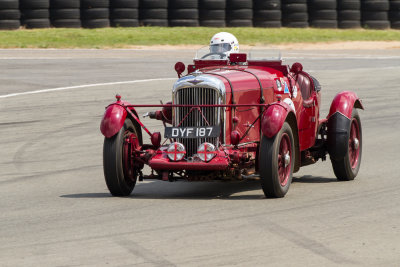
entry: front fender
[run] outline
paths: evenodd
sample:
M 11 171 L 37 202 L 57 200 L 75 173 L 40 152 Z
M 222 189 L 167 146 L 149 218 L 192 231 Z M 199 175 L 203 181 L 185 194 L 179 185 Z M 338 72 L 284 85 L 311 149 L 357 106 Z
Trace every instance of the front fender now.
M 122 127 L 125 121 L 127 114 L 126 108 L 122 106 L 122 101 L 119 101 L 108 106 L 105 111 L 103 117 L 101 121 L 100 128 L 101 133 L 106 137 L 109 138 L 115 135 Z
M 354 107 L 357 108 L 364 109 L 363 105 L 362 105 L 361 101 L 356 94 L 356 93 L 349 91 L 345 91 L 338 93 L 333 100 L 331 104 L 329 113 L 327 117 L 328 120 L 333 114 L 337 112 L 341 113 L 343 115 L 348 118 L 351 118 L 352 112 Z
M 268 107 L 266 111 L 264 111 L 261 122 L 261 128 L 262 132 L 266 137 L 271 138 L 277 134 L 280 130 L 285 122 L 288 115 L 292 110 L 292 109 L 289 105 L 284 102 L 280 102 L 279 104 L 274 104 Z

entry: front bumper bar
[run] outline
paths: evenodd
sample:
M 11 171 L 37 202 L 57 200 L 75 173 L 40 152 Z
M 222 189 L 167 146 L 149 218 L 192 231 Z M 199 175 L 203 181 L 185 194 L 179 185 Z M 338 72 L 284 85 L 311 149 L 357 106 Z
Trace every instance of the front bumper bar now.
M 149 165 L 152 169 L 156 170 L 169 171 L 192 170 L 200 170 L 211 171 L 226 170 L 229 166 L 229 160 L 224 156 L 218 155 L 209 162 L 205 162 L 199 161 L 201 162 L 188 161 L 184 160 L 176 162 L 170 161 L 165 153 L 160 154 L 156 154 L 153 158 L 149 160 Z

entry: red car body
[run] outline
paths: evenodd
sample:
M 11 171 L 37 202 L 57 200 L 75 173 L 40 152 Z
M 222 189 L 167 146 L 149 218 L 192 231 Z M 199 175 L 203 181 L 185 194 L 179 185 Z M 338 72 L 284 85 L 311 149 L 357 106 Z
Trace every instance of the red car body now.
M 355 93 L 347 91 L 338 93 L 332 102 L 328 116 L 320 119 L 321 87 L 316 79 L 303 70 L 301 63 L 294 63 L 292 67 L 282 64 L 282 60 L 247 60 L 246 54 L 231 54 L 229 60 L 194 60 L 194 64 L 188 66 L 188 75 L 180 77 L 185 68 L 183 63 L 177 63 L 175 68 L 180 78 L 174 85 L 172 102 L 164 105 L 133 105 L 117 97 L 117 101 L 107 107 L 102 120 L 100 129 L 105 137 L 104 152 L 104 168 L 107 185 L 113 195 L 128 195 L 132 191 L 137 179 L 153 178 L 173 181 L 180 178 L 191 180 L 244 179 L 251 177 L 260 177 L 262 187 L 267 197 L 282 197 L 287 193 L 293 174 L 302 166 L 314 163 L 319 159 L 324 160 L 329 152 L 336 175 L 340 180 L 352 180 L 357 174 L 361 159 L 361 125 L 358 114 L 353 110 L 357 108 L 363 109 L 362 103 Z M 158 107 L 163 109 L 149 113 L 150 117 L 172 125 L 166 128 L 165 141 L 161 145 L 161 133 L 150 133 L 140 120 L 136 109 L 142 107 Z M 146 176 L 140 171 L 146 163 L 152 170 L 152 174 Z M 141 128 L 150 136 L 150 144 L 144 144 Z M 200 160 L 207 159 L 207 152 L 212 160 Z M 182 156 L 182 160 L 175 160 Z

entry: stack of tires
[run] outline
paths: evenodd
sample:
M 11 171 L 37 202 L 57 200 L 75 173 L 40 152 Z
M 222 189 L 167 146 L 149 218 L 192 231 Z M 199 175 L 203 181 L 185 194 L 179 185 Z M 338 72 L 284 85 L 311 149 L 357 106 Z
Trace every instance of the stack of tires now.
M 281 19 L 282 19 L 281 6 L 281 0 L 253 0 L 253 23 L 255 27 L 277 28 L 282 26 Z
M 168 27 L 168 0 L 140 0 L 139 7 L 139 13 L 140 25 L 147 26 L 155 26 Z
M 81 17 L 82 27 L 87 28 L 101 28 L 110 26 L 109 15 L 109 0 L 81 0 Z
M 336 0 L 308 0 L 309 23 L 310 27 L 321 28 L 338 28 L 337 15 L 337 9 L 336 11 L 337 5 Z
M 50 5 L 49 0 L 20 0 L 21 22 L 21 24 L 28 29 L 39 28 L 46 28 L 50 27 L 49 8 Z
M 284 27 L 299 28 L 305 28 L 309 26 L 308 21 L 308 15 L 307 0 L 282 0 L 282 24 Z
M 17 0 L 1 0 L 0 3 L 0 30 L 9 30 L 18 29 L 20 26 L 20 20 L 19 1 Z
M 116 27 L 135 27 L 139 26 L 139 0 L 110 0 L 110 22 L 111 26 Z
M 199 17 L 198 0 L 169 0 L 169 8 L 168 12 L 169 22 L 169 26 L 175 27 L 180 26 L 191 27 L 195 27 L 199 26 Z
M 80 11 L 80 0 L 71 0 L 67 1 L 63 0 L 50 0 L 50 15 L 51 23 L 54 27 L 69 28 L 81 28 Z
M 361 14 L 360 7 L 361 9 L 361 4 L 360 0 L 338 0 L 338 27 L 342 29 L 360 28 L 361 26 Z
M 253 25 L 253 2 L 250 0 L 227 0 L 226 11 L 226 25 L 229 27 L 252 27 Z
M 391 25 L 391 28 L 396 29 L 400 29 L 400 0 L 391 0 L 390 2 L 390 6 L 389 17 Z
M 388 16 L 389 6 L 389 0 L 364 0 L 361 5 L 362 23 L 362 27 L 370 29 L 386 29 L 390 27 L 390 24 Z
M 199 20 L 200 26 L 209 27 L 225 27 L 226 25 L 225 18 L 226 20 L 226 15 L 225 11 L 226 7 L 226 0 L 199 0 Z

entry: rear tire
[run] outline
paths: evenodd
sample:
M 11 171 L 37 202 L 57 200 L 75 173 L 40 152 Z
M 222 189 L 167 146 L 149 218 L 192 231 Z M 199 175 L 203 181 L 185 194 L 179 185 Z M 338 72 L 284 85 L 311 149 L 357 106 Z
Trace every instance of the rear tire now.
M 295 150 L 294 139 L 291 127 L 286 121 L 276 136 L 272 138 L 262 137 L 260 148 L 259 170 L 261 181 L 261 185 L 265 195 L 267 197 L 277 198 L 284 197 L 288 191 L 291 183 L 294 166 L 294 148 Z
M 132 154 L 124 149 L 129 149 L 124 144 L 127 137 L 133 134 L 140 140 L 138 135 L 138 131 L 130 119 L 126 119 L 124 125 L 117 134 L 110 138 L 104 138 L 103 155 L 103 165 L 105 180 L 110 193 L 114 196 L 129 196 L 133 190 L 135 186 L 139 169 L 132 166 L 130 160 L 127 164 L 128 157 L 124 155 L 128 155 Z
M 338 180 L 345 181 L 354 180 L 358 173 L 360 167 L 362 151 L 362 131 L 360 118 L 356 109 L 354 109 L 352 113 L 351 121 L 347 133 L 347 138 L 342 142 L 337 144 L 337 146 L 340 146 L 347 151 L 346 152 L 344 158 L 338 159 L 331 158 L 331 160 L 334 172 Z

